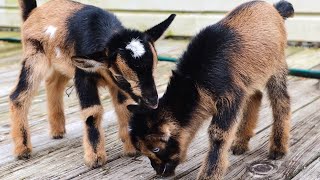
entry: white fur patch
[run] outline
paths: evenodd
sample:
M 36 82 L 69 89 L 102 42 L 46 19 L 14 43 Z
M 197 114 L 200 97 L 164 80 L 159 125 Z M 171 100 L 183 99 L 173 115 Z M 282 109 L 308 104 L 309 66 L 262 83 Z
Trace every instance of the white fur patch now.
M 56 47 L 55 48 L 56 57 L 59 58 L 61 57 L 61 52 L 60 48 Z
M 132 39 L 131 41 L 125 48 L 131 51 L 132 51 L 133 54 L 131 55 L 135 58 L 138 58 L 142 56 L 145 52 L 144 46 L 143 45 L 140 41 L 139 39 Z
M 55 27 L 51 25 L 47 27 L 45 31 L 45 34 L 49 36 L 51 40 L 53 37 L 54 37 L 57 29 L 57 27 Z

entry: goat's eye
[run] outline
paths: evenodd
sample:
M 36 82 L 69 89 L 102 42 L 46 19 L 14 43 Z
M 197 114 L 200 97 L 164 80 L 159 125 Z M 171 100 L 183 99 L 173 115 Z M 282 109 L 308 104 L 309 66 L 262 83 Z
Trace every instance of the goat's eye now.
M 159 152 L 161 150 L 158 148 L 154 148 L 153 151 L 155 153 Z
M 115 74 L 113 75 L 115 79 L 119 80 L 123 80 L 123 76 L 119 74 Z

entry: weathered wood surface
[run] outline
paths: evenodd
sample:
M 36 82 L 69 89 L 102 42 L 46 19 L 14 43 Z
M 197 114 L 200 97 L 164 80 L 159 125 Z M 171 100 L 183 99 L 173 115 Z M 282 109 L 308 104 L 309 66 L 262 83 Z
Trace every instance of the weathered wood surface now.
M 176 13 L 178 16 L 167 32 L 167 35 L 180 36 L 192 36 L 205 26 L 213 24 L 223 18 L 225 13 L 231 10 L 241 3 L 249 1 L 250 0 L 239 0 L 235 1 L 215 0 L 216 1 L 208 0 L 184 0 L 183 2 L 170 0 L 115 0 L 77 0 L 83 3 L 95 5 L 102 8 L 107 9 L 115 13 L 127 27 L 136 28 L 144 30 L 152 26 L 166 18 L 171 13 Z M 306 1 L 298 0 L 288 0 L 293 4 L 296 13 L 295 17 L 287 20 L 288 39 L 294 41 L 301 41 L 320 42 L 320 1 L 316 0 L 310 0 Z M 0 0 L 0 27 L 20 27 L 21 23 L 20 12 L 18 8 L 18 4 L 16 0 Z M 41 5 L 49 0 L 38 0 L 40 6 Z M 280 0 L 266 0 L 271 3 L 277 2 Z
M 0 179 L 131 179 L 155 179 L 154 173 L 147 158 L 143 157 L 131 158 L 122 156 L 121 142 L 117 137 L 117 124 L 108 92 L 102 88 L 102 102 L 105 108 L 105 115 L 103 124 L 106 134 L 106 147 L 108 155 L 108 164 L 98 169 L 90 170 L 83 164 L 82 133 L 82 122 L 80 118 L 78 102 L 74 90 L 69 98 L 65 94 L 65 104 L 67 123 L 67 136 L 61 140 L 51 140 L 48 135 L 48 124 L 46 118 L 46 104 L 45 91 L 42 85 L 38 94 L 35 98 L 29 114 L 29 123 L 31 128 L 34 151 L 32 158 L 27 161 L 16 161 L 11 153 L 12 146 L 9 134 L 10 126 L 8 111 L 8 95 L 18 75 L 20 54 L 15 56 L 0 59 Z M 293 178 L 298 179 L 308 177 L 307 179 L 319 179 L 320 135 L 319 127 L 320 121 L 320 92 L 317 80 L 294 78 L 290 77 L 289 88 L 292 99 L 292 133 L 290 153 L 283 160 L 271 161 L 267 160 L 268 143 L 271 121 L 271 112 L 268 101 L 264 98 L 256 134 L 250 143 L 251 150 L 243 155 L 239 156 L 230 155 L 230 166 L 225 179 L 289 179 Z M 207 142 L 206 125 L 204 125 L 189 149 L 187 161 L 177 168 L 175 179 L 194 179 L 198 171 L 207 150 Z M 320 64 L 319 49 L 292 48 L 287 49 L 288 64 L 293 67 L 312 68 Z M 178 56 L 186 45 L 186 41 L 179 41 L 165 40 L 157 43 L 158 54 Z M 174 64 L 170 63 L 160 62 L 157 69 L 156 83 L 160 93 L 165 90 L 166 84 Z M 266 172 L 258 172 L 258 170 L 270 170 Z

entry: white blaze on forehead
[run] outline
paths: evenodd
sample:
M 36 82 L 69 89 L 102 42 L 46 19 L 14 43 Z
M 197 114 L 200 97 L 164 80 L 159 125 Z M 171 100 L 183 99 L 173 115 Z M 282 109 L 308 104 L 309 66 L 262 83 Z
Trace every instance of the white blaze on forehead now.
M 133 54 L 131 55 L 135 58 L 138 58 L 142 56 L 143 54 L 144 56 L 145 50 L 143 44 L 141 43 L 139 39 L 132 39 L 131 41 L 125 48 L 131 51 L 132 51 Z
M 57 58 L 61 57 L 61 52 L 60 48 L 56 47 L 55 46 L 55 50 L 56 56 Z
M 49 36 L 50 38 L 50 39 L 54 37 L 55 33 L 56 33 L 57 27 L 55 27 L 51 25 L 49 26 L 45 29 L 45 34 Z

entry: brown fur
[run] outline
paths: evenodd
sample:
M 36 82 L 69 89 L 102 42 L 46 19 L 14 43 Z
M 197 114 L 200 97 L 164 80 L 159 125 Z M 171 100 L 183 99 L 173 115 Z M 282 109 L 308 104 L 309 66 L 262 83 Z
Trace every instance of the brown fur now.
M 177 119 L 162 114 L 170 114 L 166 108 L 172 101 L 166 102 L 171 98 L 175 98 L 181 90 L 174 91 L 172 86 L 167 89 L 168 94 L 164 99 L 164 107 L 160 106 L 156 118 L 151 120 L 157 123 L 149 131 L 163 131 L 152 136 L 156 136 L 165 132 L 161 129 L 168 123 L 177 121 L 183 124 L 188 123 L 182 127 L 177 126 L 174 130 L 168 133 L 175 140 L 179 142 L 179 152 L 170 154 L 167 150 L 175 149 L 178 146 L 168 146 L 164 149 L 160 146 L 156 140 L 152 141 L 147 139 L 141 140 L 144 135 L 136 133 L 139 140 L 138 148 L 147 149 L 150 147 L 160 147 L 161 152 L 168 153 L 166 159 L 162 159 L 154 169 L 159 173 L 164 164 L 184 161 L 187 148 L 202 123 L 211 116 L 214 116 L 208 129 L 209 139 L 209 152 L 201 168 L 198 179 L 222 179 L 227 168 L 228 160 L 228 153 L 237 131 L 237 137 L 234 143 L 233 150 L 235 154 L 240 154 L 248 150 L 248 143 L 250 139 L 254 134 L 254 128 L 255 128 L 262 96 L 261 91 L 265 88 L 267 88 L 273 112 L 274 120 L 272 134 L 270 140 L 270 153 L 269 155 L 271 159 L 279 159 L 287 153 L 290 127 L 290 98 L 287 91 L 286 83 L 287 65 L 285 60 L 286 34 L 284 23 L 284 19 L 274 7 L 266 2 L 255 1 L 247 3 L 231 12 L 221 21 L 217 24 L 232 30 L 238 39 L 234 41 L 240 45 L 236 52 L 230 51 L 224 49 L 228 54 L 228 69 L 226 73 L 230 73 L 231 83 L 230 90 L 226 90 L 219 94 L 215 94 L 214 88 L 209 92 L 204 88 L 199 85 L 197 94 L 199 98 L 197 105 L 189 105 L 193 107 L 191 119 Z M 175 75 L 180 78 L 189 75 L 184 72 L 188 62 L 195 59 L 186 59 L 194 56 L 190 56 L 184 55 L 181 60 L 183 65 L 179 64 L 177 70 L 179 74 Z M 149 158 L 152 162 L 155 154 L 148 150 L 143 150 Z M 203 78 L 192 74 L 190 79 L 196 82 Z M 173 78 L 172 84 L 179 81 Z M 228 44 L 228 48 L 232 48 L 233 44 Z M 171 110 L 178 114 L 179 110 Z M 199 40 L 195 38 L 195 42 L 199 43 Z M 159 157 L 154 159 L 159 162 Z M 219 70 L 224 72 L 224 68 Z M 170 169 L 167 173 L 172 173 Z M 198 38 L 204 38 L 203 35 Z
M 50 125 L 51 131 L 51 135 L 54 139 L 58 139 L 63 137 L 66 131 L 65 128 L 65 120 L 63 100 L 64 91 L 65 87 L 69 80 L 69 78 L 56 71 L 55 71 L 51 73 L 51 75 L 47 78 L 46 83 L 47 96 L 48 106 L 48 117 Z
M 30 133 L 28 125 L 27 116 L 33 95 L 35 94 L 42 80 L 46 79 L 46 84 L 48 104 L 48 117 L 51 129 L 50 133 L 53 139 L 62 138 L 66 132 L 65 125 L 65 117 L 63 109 L 63 91 L 69 79 L 74 78 L 76 67 L 75 56 L 81 60 L 81 56 L 76 56 L 74 45 L 68 44 L 68 27 L 69 17 L 83 8 L 83 4 L 72 1 L 64 0 L 52 0 L 37 8 L 35 0 L 31 3 L 26 0 L 19 0 L 21 6 L 24 22 L 22 26 L 23 60 L 25 66 L 22 70 L 28 78 L 22 88 L 18 85 L 25 82 L 21 77 L 10 97 L 10 105 L 12 124 L 12 136 L 14 140 L 15 150 L 15 155 L 22 158 L 29 158 L 31 151 Z M 110 75 L 110 71 L 116 71 L 111 67 L 107 70 L 107 64 L 103 64 L 103 67 L 98 67 L 95 72 L 100 78 L 97 82 L 97 86 L 109 86 L 119 120 L 120 128 L 119 134 L 124 143 L 124 148 L 125 154 L 135 154 L 135 150 L 132 145 L 128 136 L 128 125 L 129 113 L 125 106 L 135 103 L 127 93 L 123 92 L 127 98 L 126 102 L 122 104 L 117 103 L 117 92 L 122 90 L 114 83 Z M 95 118 L 94 122 L 95 128 L 91 132 L 97 129 L 100 139 L 95 153 L 88 139 L 88 127 L 85 125 L 84 143 L 86 164 L 92 167 L 101 166 L 105 161 L 104 138 L 101 123 L 103 110 L 101 106 L 89 106 L 91 107 L 82 109 L 83 118 L 86 119 L 91 116 Z M 127 79 L 136 95 L 140 96 L 142 95 L 137 74 L 118 56 L 115 64 L 122 73 Z M 157 63 L 157 55 L 153 54 L 153 60 Z M 154 47 L 150 44 L 152 53 L 156 53 Z M 96 61 L 84 60 L 89 63 L 99 63 Z M 151 37 L 158 39 L 163 32 L 157 37 Z M 155 62 L 152 68 L 155 69 Z M 155 32 L 153 28 L 150 32 Z M 144 36 L 149 36 L 145 32 Z M 108 49 L 105 53 L 108 55 Z M 168 25 L 164 24 L 163 27 Z M 169 25 L 173 19 L 171 19 Z
M 95 120 L 94 127 L 98 130 L 100 135 L 99 137 L 99 141 L 96 149 L 93 149 L 93 148 L 88 138 L 88 126 L 85 125 L 84 132 L 83 143 L 85 155 L 84 156 L 85 162 L 87 166 L 95 168 L 96 167 L 102 166 L 106 161 L 105 140 L 104 135 L 104 131 L 101 125 L 101 123 L 103 116 L 103 107 L 97 105 L 95 106 L 84 109 L 81 113 L 83 117 L 83 119 L 87 119 L 89 116 L 93 116 Z
M 123 103 L 121 104 L 118 103 L 117 99 L 113 98 L 112 101 L 114 105 L 117 116 L 117 118 L 119 125 L 119 137 L 123 143 L 123 146 L 124 154 L 127 155 L 131 156 L 136 155 L 136 150 L 133 146 L 129 137 L 129 129 L 128 120 L 130 116 L 130 112 L 128 110 L 126 106 L 129 104 L 131 104 L 132 99 L 129 99 L 129 98 L 125 93 L 121 91 L 128 99 Z M 109 88 L 109 90 L 111 94 L 113 97 L 117 97 L 117 94 L 120 90 L 113 88 Z
M 81 114 L 82 114 L 83 119 L 87 119 L 90 115 L 91 116 L 95 119 L 94 124 L 95 129 L 97 129 L 99 133 L 99 141 L 95 149 L 92 146 L 88 137 L 89 128 L 86 124 L 86 121 L 84 124 L 84 135 L 83 140 L 84 152 L 84 156 L 85 164 L 88 166 L 93 168 L 98 167 L 104 165 L 106 161 L 105 140 L 104 136 L 104 132 L 102 128 L 101 123 L 103 115 L 103 107 L 98 105 L 91 107 L 82 110 Z
M 245 111 L 243 115 L 242 119 L 240 122 L 235 141 L 234 140 L 232 148 L 234 155 L 238 155 L 242 154 L 248 150 L 249 150 L 249 141 L 254 134 L 254 130 L 256 126 L 258 118 L 259 110 L 259 109 L 261 105 L 262 93 L 258 91 L 250 97 L 246 103 Z
M 212 172 L 212 167 L 209 167 L 209 153 L 203 162 L 200 170 L 197 179 L 201 180 L 222 179 L 223 179 L 224 174 L 228 166 L 228 151 L 230 148 L 232 141 L 234 138 L 238 123 L 236 121 L 228 131 L 225 131 L 214 125 L 210 126 L 208 130 L 210 140 L 209 145 L 210 147 L 214 147 L 213 146 L 212 142 L 216 141 L 220 141 L 221 142 L 220 146 L 218 150 L 218 158 L 219 156 L 217 163 L 213 166 L 214 172 Z M 215 149 L 210 148 L 210 151 L 213 151 Z M 210 174 L 209 176 L 207 175 Z

